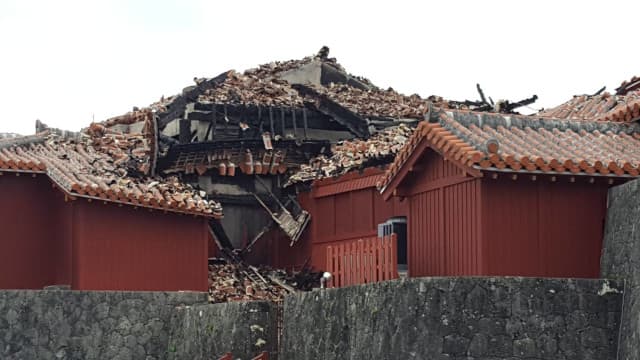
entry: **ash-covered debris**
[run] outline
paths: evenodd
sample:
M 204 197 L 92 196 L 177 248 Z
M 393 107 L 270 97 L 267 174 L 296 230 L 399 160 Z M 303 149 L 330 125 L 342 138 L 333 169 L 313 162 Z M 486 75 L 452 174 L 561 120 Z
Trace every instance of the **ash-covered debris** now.
M 209 301 L 213 303 L 256 300 L 280 301 L 288 294 L 303 291 L 309 291 L 315 287 L 319 287 L 321 273 L 311 271 L 306 268 L 300 271 L 294 272 L 276 269 L 265 266 L 256 267 L 239 262 L 221 260 L 216 264 L 209 264 Z

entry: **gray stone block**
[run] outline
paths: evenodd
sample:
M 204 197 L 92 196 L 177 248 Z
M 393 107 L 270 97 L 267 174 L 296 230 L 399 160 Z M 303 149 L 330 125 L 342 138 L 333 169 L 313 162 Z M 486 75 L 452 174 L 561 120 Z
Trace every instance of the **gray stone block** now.
M 348 359 L 353 360 L 376 359 L 452 359 L 481 360 L 532 359 L 582 359 L 600 356 L 600 360 L 615 360 L 623 284 L 615 281 L 578 279 L 486 278 L 419 278 L 386 282 L 289 296 L 285 299 L 284 314 L 284 332 L 280 360 Z

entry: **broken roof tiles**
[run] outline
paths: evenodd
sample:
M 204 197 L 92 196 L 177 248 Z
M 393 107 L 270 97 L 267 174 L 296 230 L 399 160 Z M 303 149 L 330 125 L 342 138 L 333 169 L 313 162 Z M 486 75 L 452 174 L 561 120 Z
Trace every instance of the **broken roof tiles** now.
M 211 217 L 222 217 L 222 211 L 220 204 L 206 199 L 206 194 L 201 193 L 174 177 L 163 179 L 144 176 L 148 167 L 149 156 L 142 135 L 115 133 L 98 124 L 93 124 L 79 141 L 64 139 L 56 135 L 46 133 L 0 142 L 0 171 L 46 173 L 54 183 L 70 195 L 177 212 L 194 214 Z
M 208 283 L 209 287 L 209 302 L 216 303 L 235 301 L 267 300 L 274 301 L 282 301 L 286 295 L 300 291 L 309 291 L 314 287 L 319 286 L 320 274 L 305 270 L 297 272 L 292 272 L 264 267 L 259 268 L 241 263 L 220 263 L 209 265 Z
M 332 156 L 329 157 L 322 155 L 312 159 L 308 165 L 301 165 L 300 170 L 291 176 L 288 181 L 287 185 L 295 183 L 340 176 L 352 170 L 368 166 L 372 166 L 378 164 L 386 164 L 392 161 L 397 153 L 402 149 L 414 130 L 406 125 L 402 124 L 398 126 L 387 128 L 373 135 L 369 139 L 363 140 L 359 139 L 342 141 L 332 146 Z
M 426 141 L 428 146 L 471 171 L 506 171 L 530 173 L 544 173 L 575 174 L 598 176 L 638 176 L 640 172 L 640 124 L 621 124 L 610 122 L 592 122 L 544 119 L 530 116 L 511 116 L 463 111 L 441 111 L 431 115 L 431 122 L 421 122 L 413 135 L 390 167 L 378 186 L 384 191 L 416 150 L 421 142 Z
M 598 121 L 631 122 L 640 119 L 640 79 L 633 77 L 629 82 L 625 81 L 616 90 L 616 94 L 612 94 L 605 92 L 601 94 L 591 95 L 579 95 L 559 106 L 541 111 L 538 115 L 540 116 L 558 119 L 593 120 Z
M 258 74 L 242 74 L 234 71 L 230 71 L 226 79 L 219 85 L 211 89 L 206 90 L 203 95 L 200 95 L 198 101 L 220 104 L 236 104 L 249 105 L 299 107 L 303 106 L 303 98 L 285 81 L 277 78 L 265 76 L 261 76 Z
M 332 100 L 355 113 L 364 116 L 396 118 L 401 118 L 422 119 L 428 107 L 428 102 L 417 95 L 406 96 L 398 93 L 392 89 L 386 90 L 375 88 L 367 90 L 356 88 L 346 84 L 338 84 L 332 83 L 325 87 L 319 86 L 314 86 L 313 89 L 319 93 L 325 95 Z

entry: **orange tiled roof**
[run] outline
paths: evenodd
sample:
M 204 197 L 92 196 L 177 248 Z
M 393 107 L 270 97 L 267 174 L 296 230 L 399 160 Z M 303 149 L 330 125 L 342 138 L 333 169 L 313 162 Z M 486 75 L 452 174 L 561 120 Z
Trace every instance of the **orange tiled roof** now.
M 424 141 L 428 141 L 428 146 L 461 165 L 476 171 L 509 171 L 529 173 L 548 173 L 623 176 L 638 176 L 640 172 L 640 125 L 635 123 L 622 123 L 595 121 L 577 121 L 544 119 L 537 117 L 461 111 L 441 111 L 430 115 L 430 120 L 421 122 L 416 130 L 390 167 L 378 186 L 383 192 L 400 171 L 419 144 Z
M 149 156 L 145 138 L 140 134 L 124 134 L 111 131 L 98 124 L 93 124 L 80 139 L 65 139 L 54 134 L 46 133 L 28 137 L 0 140 L 0 171 L 44 173 L 61 189 L 72 196 L 84 197 L 176 212 L 187 213 L 211 217 L 222 217 L 222 209 L 218 203 L 204 199 L 205 195 L 201 194 L 190 186 L 182 183 L 175 176 L 164 179 L 148 177 L 144 170 L 148 169 Z
M 560 119 L 591 120 L 621 122 L 630 122 L 640 119 L 640 79 L 634 77 L 629 81 L 623 82 L 616 90 L 616 94 L 611 94 L 607 92 L 596 95 L 580 95 L 556 107 L 541 111 L 538 115 L 548 117 Z

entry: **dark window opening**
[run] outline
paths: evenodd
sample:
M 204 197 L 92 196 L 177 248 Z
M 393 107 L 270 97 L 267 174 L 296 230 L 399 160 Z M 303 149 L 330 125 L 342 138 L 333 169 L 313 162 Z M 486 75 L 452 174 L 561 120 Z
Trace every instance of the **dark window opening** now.
M 397 234 L 397 248 L 398 270 L 400 272 L 406 272 L 408 268 L 407 249 L 407 222 L 406 217 L 394 217 L 378 225 L 378 236 L 381 237 L 389 235 L 393 233 Z

